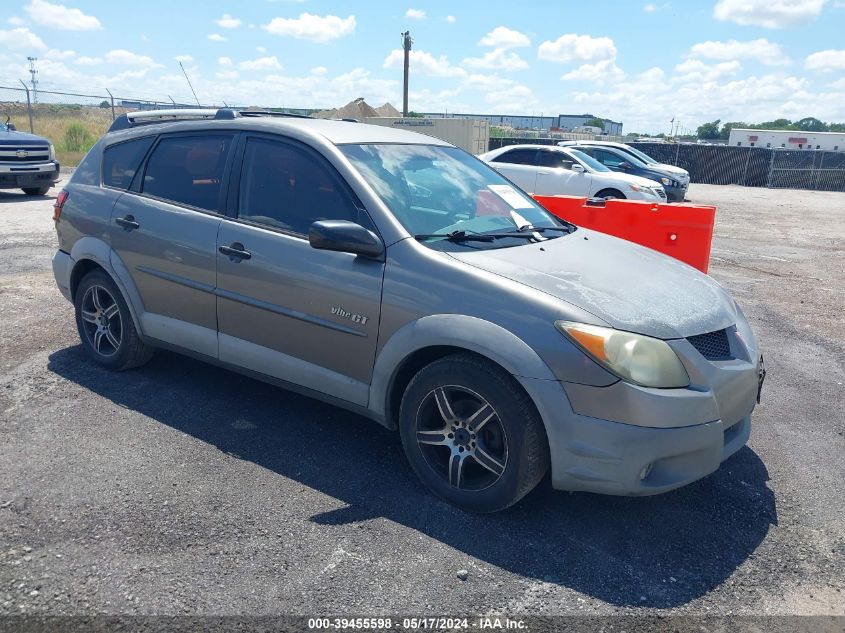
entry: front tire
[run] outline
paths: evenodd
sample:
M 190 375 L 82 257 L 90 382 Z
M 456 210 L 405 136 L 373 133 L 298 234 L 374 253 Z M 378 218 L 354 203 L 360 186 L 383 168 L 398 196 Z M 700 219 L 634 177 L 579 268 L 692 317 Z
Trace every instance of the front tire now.
M 610 199 L 626 199 L 626 197 L 621 191 L 614 189 L 605 189 L 598 192 L 595 197 L 599 198 Z
M 26 187 L 22 189 L 26 195 L 35 196 L 42 196 L 47 194 L 51 187 L 49 186 L 44 186 L 42 187 Z
M 80 282 L 75 292 L 74 301 L 77 328 L 84 349 L 87 355 L 98 364 L 111 370 L 120 371 L 143 365 L 151 358 L 154 350 L 141 340 L 134 325 L 130 311 L 121 293 L 111 278 L 102 269 L 87 273 Z
M 407 387 L 400 408 L 400 433 L 404 450 L 415 473 L 434 492 L 447 501 L 465 510 L 486 513 L 502 510 L 517 502 L 537 485 L 547 470 L 549 462 L 548 444 L 543 423 L 530 399 L 512 377 L 489 361 L 467 354 L 457 354 L 445 357 L 426 366 L 416 374 Z

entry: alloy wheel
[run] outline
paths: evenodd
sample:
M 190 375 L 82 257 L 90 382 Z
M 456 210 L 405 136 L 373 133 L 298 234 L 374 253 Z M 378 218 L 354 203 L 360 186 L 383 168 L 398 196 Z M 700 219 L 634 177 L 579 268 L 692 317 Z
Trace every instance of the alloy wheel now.
M 436 387 L 423 399 L 417 412 L 416 427 L 416 439 L 428 465 L 453 487 L 460 490 L 479 491 L 490 487 L 502 477 L 507 466 L 508 454 L 507 438 L 504 427 L 495 409 L 480 395 L 466 387 L 451 385 Z
M 99 285 L 92 285 L 86 291 L 81 302 L 81 317 L 83 324 L 83 328 L 89 342 L 97 353 L 105 357 L 110 357 L 117 353 L 121 343 L 123 332 L 123 325 L 119 305 L 108 289 Z

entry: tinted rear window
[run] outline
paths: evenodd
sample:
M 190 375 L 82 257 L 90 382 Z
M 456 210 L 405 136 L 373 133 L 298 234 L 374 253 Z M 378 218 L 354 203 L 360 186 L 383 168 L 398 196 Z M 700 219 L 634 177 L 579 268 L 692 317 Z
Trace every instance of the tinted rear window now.
M 510 150 L 491 160 L 494 162 L 527 165 L 533 166 L 535 164 L 536 150 L 518 149 L 520 150 Z
M 218 212 L 221 207 L 220 195 L 223 173 L 232 139 L 229 135 L 204 135 L 193 137 L 164 137 L 155 148 L 147 163 L 142 192 L 147 194 L 180 204 Z
M 155 137 L 146 137 L 113 145 L 105 149 L 103 156 L 103 185 L 121 189 L 128 189 L 147 151 L 153 142 Z

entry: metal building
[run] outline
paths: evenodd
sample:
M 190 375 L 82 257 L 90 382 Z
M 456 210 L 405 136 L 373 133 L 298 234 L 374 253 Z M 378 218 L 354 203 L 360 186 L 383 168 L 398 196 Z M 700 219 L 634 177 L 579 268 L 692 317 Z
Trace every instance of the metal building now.
M 744 147 L 781 148 L 795 150 L 806 150 L 845 151 L 845 133 L 839 132 L 814 132 L 787 130 L 768 130 L 735 128 L 730 131 L 728 145 Z
M 583 127 L 590 119 L 599 118 L 591 114 L 546 116 L 540 115 L 513 115 L 458 113 L 424 113 L 423 117 L 432 119 L 447 118 L 472 119 L 487 121 L 492 126 L 502 126 L 517 129 L 543 130 L 548 131 L 553 129 L 568 132 L 579 127 Z M 604 133 L 612 135 L 622 135 L 623 123 L 602 118 Z

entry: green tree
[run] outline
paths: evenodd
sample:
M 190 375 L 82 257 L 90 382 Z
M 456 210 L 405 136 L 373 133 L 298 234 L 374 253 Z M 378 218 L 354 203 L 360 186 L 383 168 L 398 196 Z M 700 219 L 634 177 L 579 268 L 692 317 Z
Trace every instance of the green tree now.
M 730 135 L 730 131 L 735 128 L 746 128 L 750 127 L 747 123 L 743 122 L 726 122 L 722 127 L 719 136 L 720 139 L 727 140 Z
M 104 100 L 100 103 L 99 107 L 104 109 L 110 107 L 110 103 L 108 100 Z
M 751 127 L 758 129 L 787 130 L 793 128 L 793 123 L 788 119 L 780 118 L 773 121 L 769 121 L 751 125 Z
M 797 121 L 793 124 L 794 128 L 799 130 L 815 132 L 824 132 L 829 130 L 828 125 L 814 117 L 807 117 Z
M 603 129 L 605 124 L 603 120 L 597 117 L 593 117 L 585 121 L 584 125 L 587 126 L 597 127 Z
M 697 138 L 709 140 L 718 139 L 720 135 L 719 130 L 720 119 L 703 124 L 697 128 Z
M 828 125 L 830 133 L 831 132 L 838 132 L 842 133 L 845 132 L 845 123 L 832 123 Z

